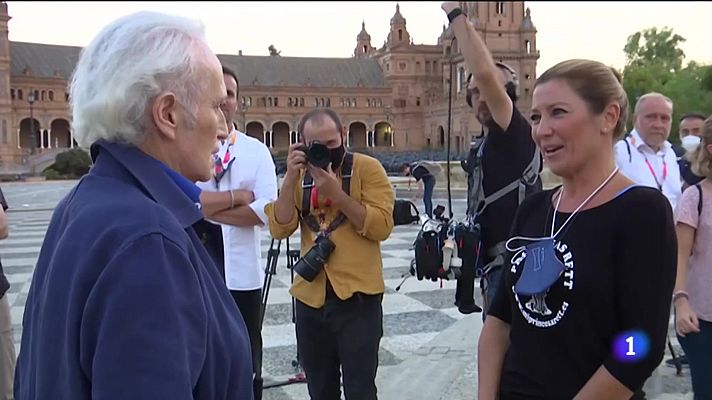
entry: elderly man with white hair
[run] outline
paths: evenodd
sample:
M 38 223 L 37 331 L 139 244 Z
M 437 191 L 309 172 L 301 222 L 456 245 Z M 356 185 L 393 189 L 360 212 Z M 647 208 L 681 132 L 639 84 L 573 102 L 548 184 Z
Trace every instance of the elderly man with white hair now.
M 75 137 L 82 146 L 90 146 L 94 166 L 57 206 L 51 219 L 39 257 L 25 309 L 21 347 L 15 379 L 15 399 L 174 399 L 252 399 L 252 371 L 249 341 L 245 325 L 212 260 L 192 226 L 202 219 L 199 190 L 192 182 L 211 179 L 212 155 L 227 134 L 226 121 L 220 107 L 227 94 L 219 61 L 207 45 L 202 22 L 150 12 L 142 12 L 118 19 L 105 28 L 82 53 L 71 80 L 70 97 Z
M 616 162 L 622 173 L 638 184 L 655 188 L 661 191 L 668 199 L 674 209 L 681 194 L 681 184 L 680 173 L 677 162 L 677 157 L 668 138 L 670 134 L 672 122 L 673 102 L 667 97 L 659 93 L 652 92 L 639 97 L 634 109 L 634 129 L 615 145 Z

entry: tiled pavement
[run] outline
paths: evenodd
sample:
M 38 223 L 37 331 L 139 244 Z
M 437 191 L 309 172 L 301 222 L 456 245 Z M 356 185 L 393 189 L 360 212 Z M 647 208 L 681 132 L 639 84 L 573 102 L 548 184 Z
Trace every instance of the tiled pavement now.
M 475 349 L 481 326 L 480 314 L 462 316 L 453 305 L 455 282 L 443 282 L 419 281 L 415 278 L 409 278 L 397 293 L 395 289 L 401 283 L 403 274 L 407 273 L 412 252 L 408 249 L 417 232 L 417 226 L 395 227 L 393 234 L 382 246 L 386 292 L 384 296 L 384 336 L 381 343 L 378 385 L 381 399 L 474 399 L 476 382 Z M 16 346 L 19 351 L 22 315 L 34 267 L 52 209 L 58 200 L 73 186 L 74 182 L 24 183 L 3 184 L 2 188 L 11 206 L 8 215 L 10 226 L 10 237 L 0 242 L 0 254 L 3 266 L 11 285 L 8 296 L 11 307 Z M 296 371 L 292 364 L 296 356 L 296 342 L 292 320 L 291 299 L 288 293 L 290 274 L 286 267 L 286 244 L 283 240 L 277 268 L 270 289 L 263 330 L 264 354 L 264 375 L 267 383 L 292 377 Z M 691 396 L 679 394 L 689 392 L 689 370 L 685 370 L 685 378 L 675 378 L 673 368 L 661 366 L 656 390 L 662 394 L 653 398 L 661 400 L 686 399 Z M 265 390 L 264 399 L 269 400 L 286 400 L 307 399 L 306 384 L 299 383 Z M 263 230 L 262 247 L 265 256 L 270 244 L 269 235 Z M 453 206 L 456 216 L 464 210 L 464 201 L 454 201 Z M 290 238 L 290 247 L 297 250 L 299 241 L 298 235 Z

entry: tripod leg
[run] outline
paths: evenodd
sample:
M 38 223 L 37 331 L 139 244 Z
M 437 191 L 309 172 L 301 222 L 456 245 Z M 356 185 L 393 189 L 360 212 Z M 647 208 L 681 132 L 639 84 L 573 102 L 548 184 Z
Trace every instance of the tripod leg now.
M 262 292 L 262 306 L 260 318 L 260 327 L 263 323 L 273 275 L 275 275 L 278 258 L 281 250 L 281 240 L 278 240 L 276 248 L 274 247 L 275 239 L 272 237 L 267 256 L 267 260 L 265 270 L 265 275 Z
M 263 389 L 278 387 L 299 383 L 306 383 L 306 377 L 304 373 L 300 371 L 299 356 L 298 349 L 296 359 L 292 361 L 292 366 L 295 367 L 296 372 L 294 376 L 287 379 L 287 380 L 263 384 Z M 294 275 L 293 266 L 296 261 L 298 261 L 300 255 L 298 250 L 290 251 L 289 238 L 286 238 L 287 267 L 290 271 L 291 280 L 292 284 L 294 280 Z M 293 296 L 291 300 L 292 306 L 292 321 L 295 325 L 295 335 L 296 333 L 296 304 Z
M 403 279 L 399 285 L 395 288 L 395 291 L 398 292 L 403 284 L 404 284 L 406 280 L 410 278 L 413 275 L 407 274 Z
M 682 364 L 680 360 L 677 356 L 673 348 L 669 335 L 667 337 L 667 344 L 672 357 L 672 359 L 676 369 L 676 375 L 678 376 L 682 376 Z

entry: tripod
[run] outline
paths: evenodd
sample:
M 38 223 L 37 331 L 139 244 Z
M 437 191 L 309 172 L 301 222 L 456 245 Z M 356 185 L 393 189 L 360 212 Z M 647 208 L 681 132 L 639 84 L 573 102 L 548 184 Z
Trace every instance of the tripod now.
M 262 292 L 262 305 L 260 321 L 262 326 L 264 319 L 272 278 L 276 273 L 276 269 L 281 249 L 282 240 L 277 240 L 275 249 L 275 239 L 272 237 L 267 256 L 267 261 L 265 269 L 265 277 Z M 300 371 L 299 356 L 298 351 L 296 357 L 291 363 L 297 372 L 294 376 L 282 381 L 278 381 L 263 385 L 264 389 L 283 386 L 298 383 L 306 383 L 306 377 L 304 373 Z M 293 284 L 294 278 L 294 272 L 293 267 L 300 257 L 300 250 L 290 250 L 289 237 L 286 241 L 287 267 L 290 271 L 291 276 L 290 280 Z M 292 321 L 295 325 L 296 332 L 296 323 L 295 300 L 293 296 L 291 301 L 292 317 Z

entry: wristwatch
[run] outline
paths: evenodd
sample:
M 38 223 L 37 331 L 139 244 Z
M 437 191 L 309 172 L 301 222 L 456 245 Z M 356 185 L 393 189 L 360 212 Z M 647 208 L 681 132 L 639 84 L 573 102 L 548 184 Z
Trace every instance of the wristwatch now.
M 447 14 L 447 16 L 450 24 L 451 23 L 452 23 L 455 18 L 462 14 L 462 15 L 466 15 L 465 14 L 460 8 L 456 8 Z

